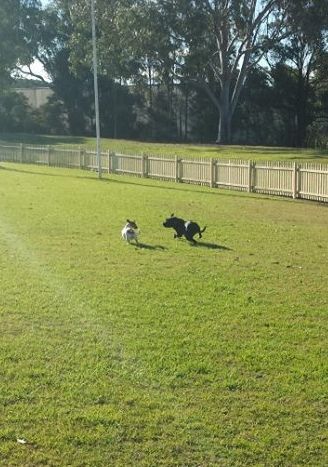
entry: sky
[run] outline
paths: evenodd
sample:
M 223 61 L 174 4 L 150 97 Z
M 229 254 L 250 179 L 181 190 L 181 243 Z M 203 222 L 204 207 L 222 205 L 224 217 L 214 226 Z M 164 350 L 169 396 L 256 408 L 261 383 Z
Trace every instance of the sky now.
M 31 67 L 32 71 L 33 72 L 42 76 L 45 80 L 49 81 L 50 79 L 46 72 L 45 71 L 42 64 L 38 61 L 34 61 L 34 62 Z

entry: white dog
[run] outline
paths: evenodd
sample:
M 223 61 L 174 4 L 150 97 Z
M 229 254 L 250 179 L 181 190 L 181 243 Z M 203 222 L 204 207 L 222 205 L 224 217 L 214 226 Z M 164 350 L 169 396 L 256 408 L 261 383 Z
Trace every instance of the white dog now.
M 137 224 L 133 221 L 127 220 L 126 224 L 123 228 L 121 232 L 122 239 L 126 240 L 129 243 L 134 240 L 138 245 L 138 238 L 137 240 L 138 234 L 138 229 Z

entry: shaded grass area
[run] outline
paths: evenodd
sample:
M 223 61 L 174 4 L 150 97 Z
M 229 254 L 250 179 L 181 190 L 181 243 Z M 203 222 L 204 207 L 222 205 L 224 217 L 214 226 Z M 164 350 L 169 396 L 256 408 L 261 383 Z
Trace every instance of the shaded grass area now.
M 272 160 L 280 160 L 328 162 L 328 150 L 275 147 L 243 146 L 230 146 L 181 144 L 155 143 L 135 141 L 109 139 L 103 138 L 101 141 L 101 148 L 103 151 L 108 150 L 130 154 L 167 155 L 167 156 L 192 157 L 208 157 L 220 159 Z M 62 136 L 33 135 L 27 134 L 0 134 L 0 142 L 10 142 L 30 144 L 65 146 L 70 146 L 74 145 L 82 147 L 94 149 L 96 145 L 95 138 Z
M 327 255 L 328 212 L 326 205 L 258 197 L 245 193 L 219 192 L 205 188 L 114 176 L 98 181 L 95 174 L 80 171 L 2 164 L 0 168 L 0 260 L 1 284 L 0 307 L 0 452 L 3 465 L 70 465 L 74 466 L 141 465 L 308 465 L 325 466 L 327 458 Z M 208 227 L 197 247 L 174 239 L 172 230 L 162 228 L 162 220 L 172 212 Z M 120 229 L 128 217 L 134 217 L 141 228 L 140 248 L 121 242 Z M 16 442 L 17 438 L 28 440 L 24 446 Z

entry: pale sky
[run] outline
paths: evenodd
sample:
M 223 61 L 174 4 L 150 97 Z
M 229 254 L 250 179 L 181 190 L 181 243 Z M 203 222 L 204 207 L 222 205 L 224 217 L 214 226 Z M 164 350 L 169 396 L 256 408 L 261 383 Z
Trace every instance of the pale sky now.
M 50 78 L 45 71 L 41 63 L 37 61 L 36 61 L 32 63 L 31 68 L 32 72 L 36 74 L 41 75 L 45 80 L 50 82 L 51 81 Z M 22 73 L 21 75 L 20 73 L 20 77 L 26 79 L 38 79 L 32 76 L 26 75 Z M 23 70 L 27 72 L 29 71 L 27 67 L 22 67 Z
M 32 64 L 31 68 L 33 72 L 40 75 L 45 79 L 48 81 L 50 80 L 49 76 L 46 73 L 41 63 L 37 61 L 36 61 Z

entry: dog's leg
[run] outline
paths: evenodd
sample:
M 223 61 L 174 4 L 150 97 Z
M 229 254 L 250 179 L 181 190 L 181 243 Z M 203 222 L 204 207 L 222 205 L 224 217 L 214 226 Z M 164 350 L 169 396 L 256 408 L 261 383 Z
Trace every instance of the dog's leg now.
M 199 238 L 202 238 L 202 233 L 206 230 L 206 226 L 202 229 L 203 230 L 199 229 Z
M 207 227 L 206 226 L 201 230 L 200 230 L 199 234 L 199 238 L 202 238 L 202 233 L 205 232 L 205 231 Z

